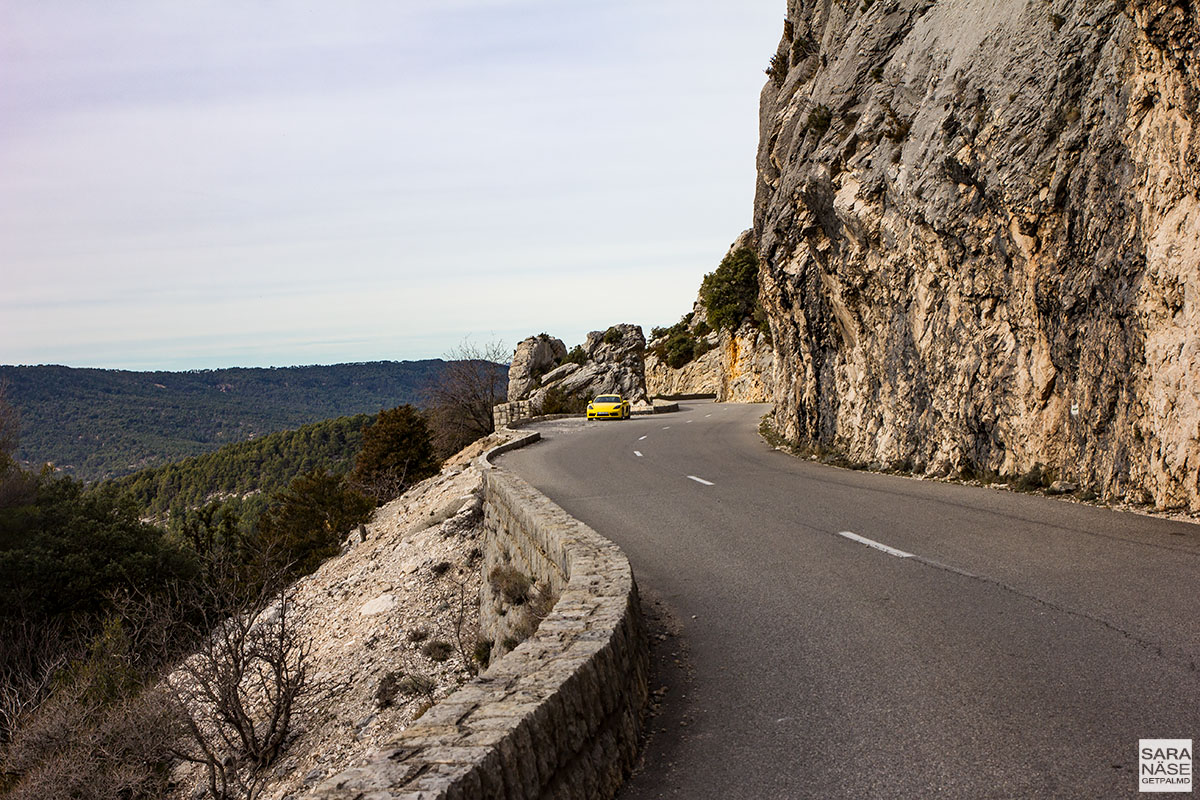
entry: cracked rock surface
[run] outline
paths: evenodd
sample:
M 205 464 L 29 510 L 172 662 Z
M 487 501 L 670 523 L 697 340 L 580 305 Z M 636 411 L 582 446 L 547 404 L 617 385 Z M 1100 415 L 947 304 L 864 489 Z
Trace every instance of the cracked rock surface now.
M 763 264 L 761 282 L 776 352 L 774 426 L 791 439 L 842 451 L 853 460 L 911 469 L 920 474 L 1021 474 L 1044 464 L 1054 478 L 1105 497 L 1200 512 L 1200 141 L 1196 129 L 1200 91 L 1200 6 L 1156 0 L 1104 3 L 1065 0 L 1000 4 L 986 0 L 904 0 L 846 4 L 789 0 L 786 25 L 761 99 L 755 234 Z

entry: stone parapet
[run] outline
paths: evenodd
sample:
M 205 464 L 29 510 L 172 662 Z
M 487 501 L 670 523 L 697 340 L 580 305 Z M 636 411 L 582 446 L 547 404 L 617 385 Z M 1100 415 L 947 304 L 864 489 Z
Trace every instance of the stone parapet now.
M 534 416 L 533 404 L 526 400 L 496 404 L 493 408 L 494 430 L 500 430 L 522 420 L 526 420 Z
M 647 696 L 648 648 L 631 567 L 620 549 L 575 519 L 516 476 L 492 466 L 489 459 L 500 452 L 537 441 L 538 433 L 513 434 L 513 438 L 479 459 L 485 478 L 485 509 L 490 549 L 507 551 L 512 563 L 553 587 L 559 598 L 534 634 L 461 689 L 427 711 L 367 765 L 343 772 L 321 784 L 308 796 L 314 800 L 412 800 L 434 798 L 529 800 L 536 798 L 612 798 L 633 765 Z M 492 619 L 490 636 L 500 629 Z

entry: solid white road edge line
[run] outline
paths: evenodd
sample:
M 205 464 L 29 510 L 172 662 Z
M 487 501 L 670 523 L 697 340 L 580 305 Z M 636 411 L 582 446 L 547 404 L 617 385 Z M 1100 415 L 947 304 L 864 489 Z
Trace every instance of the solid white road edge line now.
M 838 535 L 879 550 L 893 556 L 900 558 L 911 558 L 915 555 L 888 546 L 849 531 L 839 531 Z
M 687 477 L 692 480 L 704 485 L 710 486 L 714 485 L 714 483 L 698 477 L 693 475 L 688 475 Z

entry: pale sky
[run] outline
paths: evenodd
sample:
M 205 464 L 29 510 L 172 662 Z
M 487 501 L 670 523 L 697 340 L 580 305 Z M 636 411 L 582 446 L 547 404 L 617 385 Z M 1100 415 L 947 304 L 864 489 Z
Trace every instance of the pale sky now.
M 576 344 L 587 332 L 620 322 L 666 326 L 690 309 L 702 276 L 716 267 L 730 242 L 751 224 L 759 90 L 782 29 L 786 0 L 371 0 L 316 3 L 278 0 L 0 0 L 0 362 L 165 370 L 438 358 L 464 340 L 516 342 L 542 330 Z

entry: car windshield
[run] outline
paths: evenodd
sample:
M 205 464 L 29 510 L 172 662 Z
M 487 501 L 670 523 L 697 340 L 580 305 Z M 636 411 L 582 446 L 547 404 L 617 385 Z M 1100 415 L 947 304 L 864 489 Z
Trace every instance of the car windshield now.
M 621 402 L 620 397 L 611 395 L 604 396 L 600 396 L 596 398 L 595 403 L 617 403 Z

